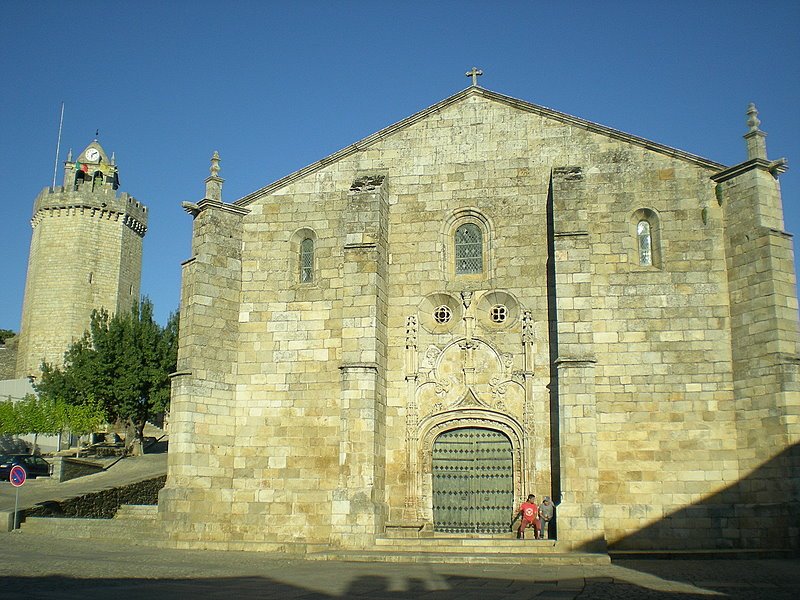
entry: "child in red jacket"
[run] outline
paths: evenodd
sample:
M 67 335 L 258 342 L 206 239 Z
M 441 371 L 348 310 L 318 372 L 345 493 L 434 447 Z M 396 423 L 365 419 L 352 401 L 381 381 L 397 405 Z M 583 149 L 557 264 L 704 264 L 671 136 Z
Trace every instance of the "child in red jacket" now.
M 530 494 L 525 502 L 521 504 L 515 518 L 520 516 L 522 517 L 517 534 L 517 539 L 524 539 L 524 532 L 529 526 L 533 525 L 535 534 L 535 539 L 540 536 L 540 524 L 538 516 L 539 508 L 535 501 L 535 495 Z

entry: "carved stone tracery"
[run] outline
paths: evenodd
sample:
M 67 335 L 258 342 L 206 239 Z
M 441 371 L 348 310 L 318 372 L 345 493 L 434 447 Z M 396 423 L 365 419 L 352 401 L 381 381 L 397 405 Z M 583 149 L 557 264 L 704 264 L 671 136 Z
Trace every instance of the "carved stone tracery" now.
M 418 349 L 416 323 L 410 317 L 406 323 L 406 350 L 415 349 L 419 366 L 413 386 L 409 385 L 410 408 L 407 418 L 407 443 L 409 448 L 407 506 L 410 517 L 433 521 L 432 476 L 432 453 L 434 442 L 439 435 L 449 430 L 471 427 L 500 431 L 512 441 L 514 493 L 519 497 L 525 490 L 527 473 L 526 461 L 531 421 L 528 377 L 533 353 L 533 319 L 530 311 L 521 311 L 518 302 L 507 292 L 493 292 L 490 299 L 512 307 L 512 317 L 507 324 L 520 323 L 517 335 L 520 353 L 501 351 L 476 331 L 478 310 L 485 308 L 487 293 L 474 298 L 472 291 L 460 293 L 460 306 L 451 302 L 441 294 L 433 294 L 420 305 L 420 325 L 439 342 L 446 335 L 449 339 L 444 346 L 424 341 Z M 445 300 L 457 319 L 449 329 L 439 329 L 432 315 L 437 305 Z M 452 338 L 460 323 L 463 337 Z

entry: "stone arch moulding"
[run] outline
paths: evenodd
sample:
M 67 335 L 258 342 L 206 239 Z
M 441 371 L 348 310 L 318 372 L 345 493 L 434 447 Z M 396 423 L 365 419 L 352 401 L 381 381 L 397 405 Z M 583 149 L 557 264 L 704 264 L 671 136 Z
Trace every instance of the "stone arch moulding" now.
M 457 409 L 434 414 L 419 423 L 417 472 L 413 475 L 417 481 L 417 486 L 420 496 L 419 500 L 420 518 L 433 525 L 433 496 L 432 453 L 434 441 L 441 434 L 458 428 L 475 427 L 499 431 L 508 437 L 511 443 L 513 463 L 514 497 L 519 498 L 526 486 L 523 474 L 524 441 L 523 430 L 519 422 L 510 416 L 487 408 L 472 408 L 468 409 Z
M 446 278 L 451 281 L 484 281 L 492 278 L 493 274 L 494 234 L 495 229 L 493 221 L 476 207 L 466 207 L 455 210 L 445 221 L 440 231 L 441 257 L 441 269 Z M 455 265 L 455 233 L 458 227 L 467 223 L 472 223 L 478 226 L 482 234 L 482 256 L 483 268 L 481 273 L 475 274 L 456 274 Z

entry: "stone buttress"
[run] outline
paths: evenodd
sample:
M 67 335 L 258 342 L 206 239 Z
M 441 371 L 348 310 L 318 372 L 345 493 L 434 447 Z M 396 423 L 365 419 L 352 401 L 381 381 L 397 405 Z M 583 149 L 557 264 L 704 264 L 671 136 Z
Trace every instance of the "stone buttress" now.
M 339 453 L 339 482 L 333 494 L 331 523 L 333 544 L 352 547 L 370 547 L 376 533 L 382 529 L 385 518 L 384 482 L 385 472 L 385 386 L 387 327 L 388 201 L 385 177 L 379 175 L 360 177 L 350 188 L 344 220 L 345 234 L 343 271 L 346 284 L 343 291 L 342 312 L 341 411 Z
M 605 550 L 603 513 L 598 491 L 599 472 L 595 386 L 591 274 L 591 249 L 588 231 L 582 228 L 587 224 L 587 185 L 581 166 L 554 168 L 548 204 L 548 232 L 550 239 L 548 290 L 550 312 L 551 380 L 551 419 L 555 419 L 553 444 L 557 449 L 557 479 L 553 484 L 559 495 L 558 516 L 559 541 L 565 541 L 571 548 L 592 551 Z
M 193 217 L 192 257 L 183 264 L 178 366 L 172 380 L 170 423 L 170 446 L 167 483 L 159 497 L 159 513 L 174 540 L 219 540 L 230 527 L 230 507 L 234 469 L 235 403 L 239 301 L 241 282 L 241 221 L 247 210 L 221 203 L 221 180 L 218 176 L 218 155 L 212 161 L 212 174 L 206 181 L 206 197 L 196 204 L 185 203 L 184 207 Z
M 740 477 L 746 479 L 741 488 L 741 506 L 738 511 L 741 543 L 750 547 L 774 547 L 797 544 L 800 493 L 797 448 L 800 437 L 800 389 L 798 374 L 800 363 L 797 345 L 798 317 L 792 236 L 785 231 L 778 175 L 786 170 L 786 160 L 768 160 L 764 132 L 760 130 L 755 105 L 748 108 L 747 161 L 719 172 L 711 178 L 717 183 L 717 197 L 724 211 L 726 228 L 726 247 L 730 301 L 734 384 Z

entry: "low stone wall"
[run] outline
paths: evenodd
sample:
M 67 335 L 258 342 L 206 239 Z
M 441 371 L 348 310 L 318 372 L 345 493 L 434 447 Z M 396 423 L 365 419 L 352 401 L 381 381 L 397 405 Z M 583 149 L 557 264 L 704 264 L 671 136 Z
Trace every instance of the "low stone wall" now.
M 113 517 L 122 504 L 154 505 L 158 504 L 158 493 L 165 485 L 166 475 L 120 487 L 93 493 L 60 501 L 48 501 L 24 511 L 25 516 L 50 517 L 97 518 L 108 519 Z
M 97 473 L 104 470 L 104 466 L 94 462 L 71 458 L 61 457 L 55 457 L 50 461 L 53 465 L 52 478 L 60 482 L 66 481 L 80 477 Z

